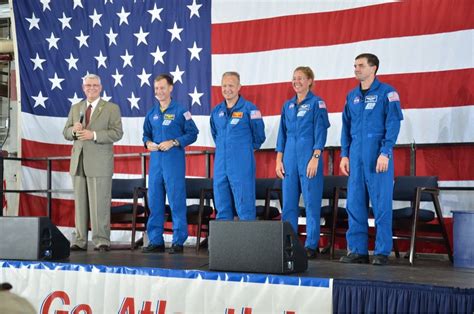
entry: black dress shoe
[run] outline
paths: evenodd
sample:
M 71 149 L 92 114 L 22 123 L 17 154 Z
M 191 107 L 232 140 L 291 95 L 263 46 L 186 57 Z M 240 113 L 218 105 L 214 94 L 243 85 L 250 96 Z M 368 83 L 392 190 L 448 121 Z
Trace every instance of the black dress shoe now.
M 94 248 L 95 251 L 104 252 L 106 252 L 110 250 L 110 246 L 103 244 L 104 245 L 99 245 L 99 246 Z
M 382 255 L 374 255 L 372 262 L 373 265 L 383 266 L 388 264 L 388 256 Z
M 349 263 L 368 264 L 369 262 L 369 256 L 367 255 L 362 255 L 355 253 L 350 253 L 346 256 L 341 257 L 340 262 L 345 263 Z
M 142 253 L 161 253 L 165 252 L 165 246 L 164 244 L 160 245 L 149 244 L 148 246 L 142 248 Z
M 183 253 L 184 249 L 183 245 L 181 245 L 173 244 L 169 251 L 169 254 L 179 254 Z
M 305 248 L 306 252 L 306 255 L 308 259 L 316 259 L 319 253 L 319 249 L 318 248 L 314 249 L 309 248 Z
M 87 248 L 83 248 L 75 244 L 74 244 L 70 247 L 70 251 L 87 251 Z

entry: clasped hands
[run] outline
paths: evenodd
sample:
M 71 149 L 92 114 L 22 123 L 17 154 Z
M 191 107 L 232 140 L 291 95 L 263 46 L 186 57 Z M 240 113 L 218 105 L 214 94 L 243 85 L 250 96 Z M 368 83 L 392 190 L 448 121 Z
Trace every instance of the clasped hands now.
M 168 141 L 164 141 L 158 144 L 151 141 L 147 141 L 146 146 L 149 151 L 167 151 L 173 147 L 174 146 L 173 141 L 174 140 L 166 140 Z
M 89 140 L 93 140 L 94 136 L 94 132 L 90 130 L 84 128 L 82 124 L 78 122 L 75 122 L 73 126 L 73 133 L 79 140 L 84 141 Z

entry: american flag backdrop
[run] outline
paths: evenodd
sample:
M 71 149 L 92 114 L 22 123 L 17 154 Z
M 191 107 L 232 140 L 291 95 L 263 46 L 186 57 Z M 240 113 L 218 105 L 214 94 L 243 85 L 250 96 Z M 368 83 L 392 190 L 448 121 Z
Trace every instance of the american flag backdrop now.
M 82 79 L 87 73 L 95 73 L 101 77 L 103 87 L 102 98 L 119 104 L 123 118 L 124 138 L 116 145 L 116 153 L 144 152 L 141 141 L 144 116 L 152 105 L 153 91 L 153 78 L 162 73 L 170 73 L 175 83 L 173 98 L 188 108 L 201 128 L 208 127 L 200 117 L 208 117 L 210 112 L 211 72 L 211 3 L 192 1 L 63 1 L 36 0 L 32 1 L 15 1 L 14 5 L 21 80 L 22 118 L 22 157 L 47 156 L 66 156 L 70 155 L 71 143 L 61 139 L 61 130 L 72 104 L 79 102 L 83 96 Z M 23 168 L 24 188 L 44 187 L 44 164 L 27 162 Z M 57 194 L 53 207 L 53 215 L 61 222 L 71 225 L 72 194 L 63 193 Z M 67 172 L 68 163 L 54 162 L 53 188 L 72 188 Z M 116 172 L 118 176 L 132 174 L 137 175 L 140 170 L 139 159 L 122 159 L 117 161 Z M 39 195 L 22 196 L 20 213 L 37 213 L 44 210 L 37 204 L 45 199 Z
M 317 74 L 314 91 L 326 100 L 331 122 L 327 146 L 340 146 L 341 114 L 346 93 L 358 84 L 353 77 L 353 58 L 361 52 L 373 52 L 382 60 L 378 74 L 380 79 L 394 86 L 400 94 L 404 117 L 398 144 L 440 144 L 417 149 L 417 175 L 439 175 L 441 186 L 474 186 L 474 167 L 470 166 L 474 150 L 474 102 L 473 65 L 474 5 L 471 0 L 356 1 L 222 0 L 151 1 L 145 0 L 60 0 L 40 0 L 23 1 L 15 0 L 14 7 L 22 106 L 21 121 L 22 156 L 68 156 L 71 145 L 63 140 L 61 133 L 70 105 L 82 97 L 81 79 L 87 72 L 100 74 L 104 87 L 104 96 L 121 105 L 125 135 L 115 148 L 116 153 L 142 151 L 141 137 L 143 117 L 151 102 L 153 77 L 162 72 L 171 72 L 176 82 L 175 98 L 189 107 L 200 130 L 196 147 L 210 147 L 214 145 L 209 130 L 209 110 L 222 100 L 219 86 L 222 73 L 231 70 L 241 73 L 243 95 L 258 105 L 264 117 L 267 139 L 263 148 L 274 148 L 282 103 L 293 95 L 290 82 L 294 68 L 300 65 L 310 65 Z M 71 193 L 56 194 L 53 205 L 55 223 L 73 225 L 73 206 Z M 25 163 L 22 172 L 22 189 L 45 187 L 45 165 Z M 442 192 L 443 208 L 446 214 L 459 207 L 474 208 L 474 201 L 468 192 Z M 257 152 L 257 176 L 274 177 L 274 152 Z M 56 163 L 53 167 L 53 188 L 72 188 L 66 163 Z M 22 197 L 20 213 L 25 214 L 38 214 L 37 204 L 44 203 L 44 196 L 30 194 Z M 409 175 L 410 149 L 402 148 L 396 150 L 396 175 Z M 116 165 L 117 176 L 139 173 L 139 164 L 122 162 Z M 188 162 L 188 174 L 205 175 L 203 159 Z M 336 152 L 335 173 L 339 161 Z

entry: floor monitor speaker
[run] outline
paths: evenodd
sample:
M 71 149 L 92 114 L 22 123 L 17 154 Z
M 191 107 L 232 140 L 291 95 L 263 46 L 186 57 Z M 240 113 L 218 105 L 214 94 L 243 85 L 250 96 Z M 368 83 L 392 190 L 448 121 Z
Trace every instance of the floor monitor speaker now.
M 48 217 L 15 217 L 10 216 L 6 217 L 0 217 L 0 259 L 29 260 L 59 260 L 69 257 L 70 251 L 70 243 L 65 237 L 51 221 Z
M 226 271 L 285 274 L 289 273 L 302 272 L 307 269 L 308 264 L 304 247 L 300 243 L 291 226 L 288 222 L 274 221 L 211 221 L 210 225 L 209 242 L 209 269 L 213 270 Z

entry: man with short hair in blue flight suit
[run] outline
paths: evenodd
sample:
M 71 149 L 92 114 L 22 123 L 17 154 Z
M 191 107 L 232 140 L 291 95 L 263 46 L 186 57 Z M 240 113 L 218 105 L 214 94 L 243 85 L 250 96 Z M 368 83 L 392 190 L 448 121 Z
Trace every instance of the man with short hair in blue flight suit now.
M 373 265 L 386 265 L 392 249 L 392 203 L 394 172 L 393 155 L 393 149 L 398 136 L 403 115 L 401 110 L 399 96 L 396 90 L 389 85 L 381 82 L 375 77 L 380 64 L 376 55 L 365 53 L 356 57 L 354 65 L 355 76 L 360 81 L 360 85 L 347 94 L 345 107 L 342 116 L 341 155 L 340 169 L 343 174 L 349 177 L 348 186 L 347 209 L 349 217 L 349 228 L 346 234 L 348 254 L 339 260 L 344 263 L 369 263 L 368 248 L 368 227 L 369 197 L 371 201 L 375 220 L 376 236 Z
M 151 153 L 148 188 L 149 205 L 151 212 L 147 224 L 147 232 L 149 240 L 149 245 L 143 248 L 143 253 L 165 252 L 163 235 L 164 227 L 166 194 L 170 205 L 173 224 L 173 241 L 169 254 L 183 253 L 183 246 L 188 236 L 185 177 L 185 147 L 195 142 L 199 131 L 191 117 L 191 113 L 171 98 L 171 93 L 173 89 L 173 79 L 167 74 L 162 74 L 155 79 L 154 84 L 155 99 L 152 107 L 146 115 L 143 128 L 143 141 L 146 147 Z
M 213 109 L 210 120 L 212 135 L 216 145 L 214 165 L 214 194 L 218 220 L 233 220 L 235 210 L 240 220 L 256 220 L 255 174 L 256 170 L 254 154 L 254 150 L 259 149 L 265 139 L 264 124 L 261 113 L 256 106 L 239 95 L 240 87 L 240 75 L 236 72 L 225 72 L 222 77 L 222 93 L 225 100 Z

